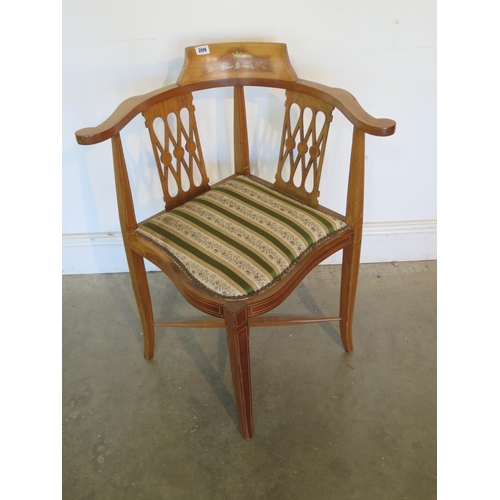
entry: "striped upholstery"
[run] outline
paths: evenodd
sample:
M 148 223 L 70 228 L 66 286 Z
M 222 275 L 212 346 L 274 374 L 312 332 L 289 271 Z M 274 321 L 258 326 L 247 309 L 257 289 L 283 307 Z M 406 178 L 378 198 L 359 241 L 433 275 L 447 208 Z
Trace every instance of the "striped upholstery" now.
M 196 284 L 214 295 L 230 299 L 245 298 L 274 284 L 300 258 L 319 241 L 347 228 L 346 224 L 342 221 L 284 196 L 242 175 L 225 182 L 183 205 L 140 224 L 135 234 L 151 242 L 169 255 Z

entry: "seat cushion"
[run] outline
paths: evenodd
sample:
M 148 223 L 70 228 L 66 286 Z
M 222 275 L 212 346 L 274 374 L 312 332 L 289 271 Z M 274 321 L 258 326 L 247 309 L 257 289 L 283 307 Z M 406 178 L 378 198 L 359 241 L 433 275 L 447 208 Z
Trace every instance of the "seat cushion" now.
M 163 213 L 140 224 L 135 234 L 149 241 L 170 256 L 175 263 L 199 286 L 214 295 L 230 299 L 241 299 L 252 295 L 273 285 L 301 258 L 319 242 L 347 228 L 344 222 L 278 193 L 244 176 L 239 176 L 226 181 L 202 195 L 168 212 Z

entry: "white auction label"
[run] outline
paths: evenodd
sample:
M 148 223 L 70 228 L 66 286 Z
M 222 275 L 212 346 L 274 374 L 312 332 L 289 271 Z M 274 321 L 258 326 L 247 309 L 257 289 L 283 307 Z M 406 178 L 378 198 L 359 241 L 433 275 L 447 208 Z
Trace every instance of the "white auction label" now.
M 210 53 L 210 51 L 208 45 L 205 45 L 201 46 L 195 47 L 196 54 L 199 55 L 205 55 Z

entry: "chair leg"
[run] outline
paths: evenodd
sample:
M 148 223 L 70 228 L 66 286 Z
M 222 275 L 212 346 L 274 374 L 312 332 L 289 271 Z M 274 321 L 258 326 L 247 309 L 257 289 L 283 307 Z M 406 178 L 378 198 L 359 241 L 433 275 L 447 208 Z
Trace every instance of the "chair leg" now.
M 144 352 L 144 356 L 146 360 L 152 359 L 154 354 L 155 333 L 153 323 L 153 312 L 146 272 L 143 258 L 139 255 L 130 249 L 126 249 L 127 259 L 133 288 L 142 327 L 143 332 Z
M 229 355 L 232 375 L 235 399 L 236 401 L 241 431 L 243 438 L 247 440 L 251 438 L 253 433 L 251 382 L 249 347 L 249 335 L 248 312 L 246 306 L 243 302 L 228 302 L 224 307 L 224 316 Z
M 361 247 L 360 242 L 351 244 L 343 249 L 341 284 L 340 309 L 340 332 L 343 345 L 345 350 L 350 353 L 353 349 L 352 332 L 352 327 L 355 299 L 358 278 L 360 257 Z

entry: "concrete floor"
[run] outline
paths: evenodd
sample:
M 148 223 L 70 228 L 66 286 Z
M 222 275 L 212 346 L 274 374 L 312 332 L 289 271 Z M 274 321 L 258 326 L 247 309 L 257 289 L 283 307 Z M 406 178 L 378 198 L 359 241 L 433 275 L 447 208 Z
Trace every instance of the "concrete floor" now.
M 254 328 L 251 333 L 252 376 L 255 436 L 246 443 L 239 434 L 224 330 L 158 329 L 155 357 L 150 363 L 143 360 L 141 330 L 128 274 L 63 276 L 63 498 L 69 499 L 338 499 L 423 500 L 436 498 L 436 262 L 361 265 L 354 325 L 354 351 L 348 355 L 341 347 L 337 324 L 320 324 L 298 327 Z M 283 313 L 336 315 L 338 311 L 339 266 L 319 266 L 277 311 Z M 157 320 L 200 317 L 160 272 L 148 274 Z

